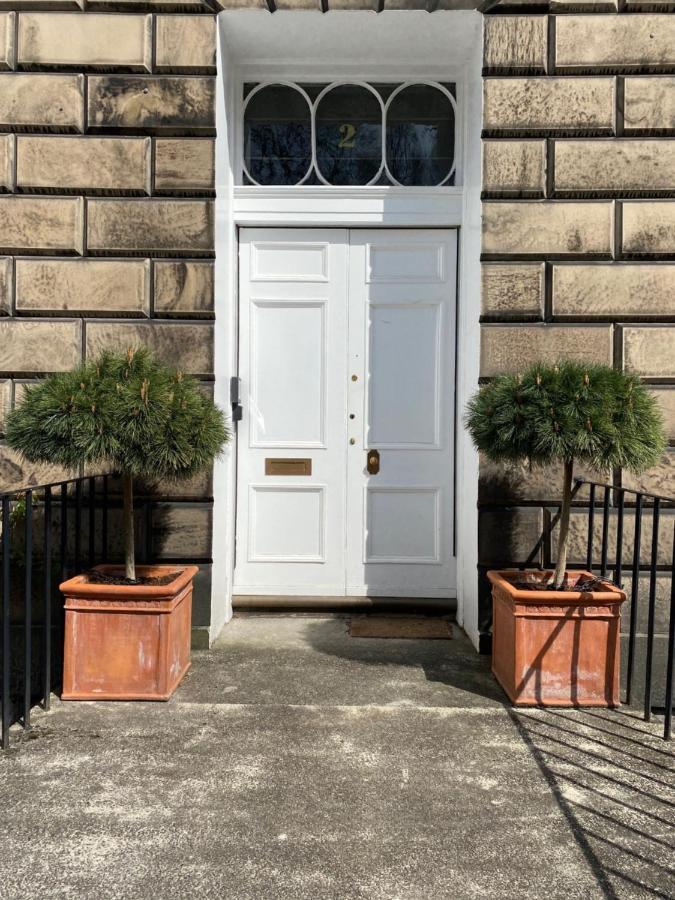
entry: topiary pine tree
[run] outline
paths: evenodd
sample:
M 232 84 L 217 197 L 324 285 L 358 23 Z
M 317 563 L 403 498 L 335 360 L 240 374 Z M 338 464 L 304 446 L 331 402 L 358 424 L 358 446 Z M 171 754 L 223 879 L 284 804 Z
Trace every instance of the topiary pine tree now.
M 121 474 L 123 480 L 125 568 L 126 578 L 135 580 L 133 508 L 133 479 L 139 476 L 171 481 L 189 478 L 210 465 L 229 437 L 223 414 L 200 388 L 195 380 L 163 364 L 145 346 L 122 353 L 107 352 L 69 372 L 55 374 L 28 388 L 22 401 L 7 417 L 6 436 L 8 443 L 31 462 L 58 464 L 70 469 L 86 466 L 105 466 Z
M 476 448 L 494 462 L 528 462 L 532 465 L 562 464 L 564 476 L 556 568 L 548 584 L 554 589 L 562 589 L 565 577 L 574 462 L 583 462 L 600 471 L 607 471 L 615 467 L 628 470 L 638 474 L 657 463 L 666 445 L 662 418 L 655 399 L 635 376 L 604 366 L 562 361 L 556 365 L 535 364 L 521 375 L 502 375 L 480 388 L 468 405 L 466 423 Z

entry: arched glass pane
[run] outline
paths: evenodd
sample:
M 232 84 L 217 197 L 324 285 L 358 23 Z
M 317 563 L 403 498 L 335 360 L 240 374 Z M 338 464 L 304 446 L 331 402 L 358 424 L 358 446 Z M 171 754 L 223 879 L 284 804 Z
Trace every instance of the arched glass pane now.
M 303 179 L 311 165 L 311 114 L 309 106 L 303 95 L 293 87 L 282 85 L 271 85 L 262 88 L 252 96 L 245 110 L 244 125 L 244 158 L 247 171 L 254 182 L 263 185 L 296 185 Z
M 404 88 L 394 97 L 387 111 L 386 128 L 386 148 L 387 164 L 393 178 L 401 184 L 408 186 L 432 186 L 444 181 L 451 171 L 454 159 L 454 111 L 451 100 L 435 86 L 419 84 Z
M 381 166 L 382 160 L 382 109 L 378 98 L 367 89 L 358 85 L 340 85 L 327 92 L 319 102 L 316 111 L 316 152 L 318 169 L 327 182 L 334 185 L 366 185 L 375 178 Z

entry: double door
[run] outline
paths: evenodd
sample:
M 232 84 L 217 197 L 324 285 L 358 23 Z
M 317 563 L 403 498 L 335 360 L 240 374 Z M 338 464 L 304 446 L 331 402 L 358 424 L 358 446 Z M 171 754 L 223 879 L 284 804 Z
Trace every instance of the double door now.
M 240 317 L 239 374 L 243 417 L 238 427 L 235 593 L 248 595 L 455 597 L 455 568 L 453 553 L 453 466 L 456 231 L 450 230 L 242 229 L 240 233 Z

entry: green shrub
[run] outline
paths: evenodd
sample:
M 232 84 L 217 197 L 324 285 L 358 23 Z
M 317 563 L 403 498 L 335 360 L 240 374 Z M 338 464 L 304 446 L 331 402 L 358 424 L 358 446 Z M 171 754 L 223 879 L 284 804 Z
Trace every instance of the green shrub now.
M 477 449 L 496 462 L 528 462 L 533 465 L 561 464 L 564 470 L 563 495 L 560 523 L 557 564 L 551 583 L 557 590 L 563 585 L 567 559 L 567 548 L 574 463 L 579 461 L 605 472 L 617 467 L 639 474 L 657 463 L 666 446 L 662 417 L 654 398 L 635 376 L 604 366 L 562 361 L 556 365 L 535 364 L 521 375 L 502 375 L 480 388 L 467 407 L 466 424 Z
M 28 388 L 21 402 L 7 417 L 6 434 L 7 442 L 31 462 L 59 464 L 67 468 L 104 466 L 122 474 L 124 489 L 124 517 L 127 579 L 135 579 L 133 520 L 133 479 L 137 476 L 173 481 L 189 478 L 210 465 L 229 437 L 223 414 L 200 388 L 195 380 L 163 364 L 145 347 L 121 353 L 105 352 L 97 359 L 85 363 L 70 372 L 55 374 Z

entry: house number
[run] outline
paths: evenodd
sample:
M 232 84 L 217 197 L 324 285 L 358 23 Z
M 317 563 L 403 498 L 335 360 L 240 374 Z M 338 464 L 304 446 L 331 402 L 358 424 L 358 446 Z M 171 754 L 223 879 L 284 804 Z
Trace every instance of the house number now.
M 340 126 L 339 130 L 341 137 L 337 148 L 344 149 L 353 149 L 355 145 L 355 138 L 357 133 L 357 129 L 355 125 L 349 123 L 345 123 Z

